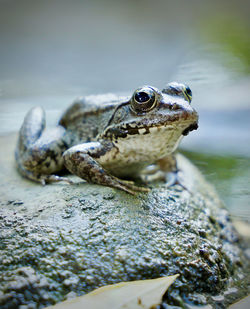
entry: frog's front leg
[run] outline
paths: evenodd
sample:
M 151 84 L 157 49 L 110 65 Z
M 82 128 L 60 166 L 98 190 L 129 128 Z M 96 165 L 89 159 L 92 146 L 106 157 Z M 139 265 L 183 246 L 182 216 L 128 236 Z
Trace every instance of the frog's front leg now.
M 21 174 L 25 177 L 43 184 L 50 182 L 65 181 L 70 182 L 67 178 L 58 176 L 53 174 L 63 168 L 63 161 L 62 154 L 67 148 L 66 142 L 64 141 L 65 129 L 59 125 L 55 129 L 45 130 L 45 111 L 40 107 L 35 107 L 30 110 L 26 116 L 20 130 L 15 155 L 18 169 Z
M 71 173 L 75 174 L 81 178 L 93 183 L 112 187 L 117 188 L 126 192 L 134 195 L 135 191 L 148 192 L 149 190 L 148 188 L 138 187 L 131 181 L 122 180 L 112 175 L 106 170 L 105 170 L 97 160 L 104 156 L 108 157 L 117 151 L 114 145 L 110 142 L 90 142 L 88 143 L 80 144 L 72 147 L 66 151 L 63 155 L 64 159 L 64 164 Z

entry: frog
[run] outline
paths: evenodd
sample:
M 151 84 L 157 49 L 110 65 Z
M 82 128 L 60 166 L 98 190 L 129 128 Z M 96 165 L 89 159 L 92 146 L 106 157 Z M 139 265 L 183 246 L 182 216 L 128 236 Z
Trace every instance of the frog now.
M 148 192 L 150 179 L 155 179 L 154 175 L 160 174 L 159 178 L 163 177 L 166 181 L 172 178 L 172 183 L 178 183 L 178 168 L 175 156 L 175 152 L 182 138 L 198 128 L 198 112 L 191 106 L 192 94 L 190 87 L 182 83 L 173 82 L 166 84 L 161 91 L 155 87 L 147 85 L 138 88 L 129 96 L 119 96 L 115 94 L 91 95 L 77 98 L 63 114 L 55 128 L 46 128 L 46 118 L 44 109 L 39 106 L 33 107 L 26 115 L 19 132 L 15 154 L 17 168 L 20 173 L 24 177 L 42 184 L 65 181 L 72 185 L 72 180 L 60 173 L 65 169 L 88 182 L 118 189 L 134 195 L 138 192 Z M 145 184 L 140 186 L 136 184 L 138 179 Z

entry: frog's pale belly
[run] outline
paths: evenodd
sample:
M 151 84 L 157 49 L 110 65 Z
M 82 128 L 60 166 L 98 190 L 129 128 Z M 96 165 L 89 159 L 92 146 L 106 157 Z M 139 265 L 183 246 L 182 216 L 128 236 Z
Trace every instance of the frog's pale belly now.
M 150 137 L 145 133 L 146 129 L 141 129 L 140 137 L 133 135 L 130 136 L 129 140 L 119 140 L 119 142 L 115 143 L 115 148 L 110 152 L 98 159 L 97 160 L 104 168 L 110 171 L 117 176 L 130 176 L 134 174 L 139 174 L 141 169 L 172 153 L 174 149 L 178 146 L 182 130 L 180 127 L 169 125 L 170 126 L 155 127 L 149 128 Z

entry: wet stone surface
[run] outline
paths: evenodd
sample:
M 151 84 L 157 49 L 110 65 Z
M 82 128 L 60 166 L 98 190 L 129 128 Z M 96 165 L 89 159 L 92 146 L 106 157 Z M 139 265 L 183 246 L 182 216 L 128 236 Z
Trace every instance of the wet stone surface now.
M 41 308 L 72 297 L 83 294 L 103 285 L 132 280 L 154 278 L 166 275 L 181 274 L 166 296 L 166 302 L 176 306 L 183 306 L 183 302 L 191 304 L 209 304 L 213 307 L 222 306 L 247 293 L 244 286 L 246 260 L 241 242 L 232 225 L 229 217 L 213 189 L 204 179 L 193 165 L 179 155 L 178 161 L 183 173 L 184 184 L 190 191 L 184 190 L 177 185 L 169 189 L 162 183 L 153 185 L 150 194 L 140 194 L 135 197 L 111 188 L 88 184 L 72 175 L 75 185 L 59 184 L 48 185 L 44 187 L 21 178 L 15 170 L 14 159 L 9 155 L 13 153 L 15 141 L 13 137 L 1 137 L 1 145 L 6 145 L 1 152 L 1 176 L 0 243 L 0 308 Z

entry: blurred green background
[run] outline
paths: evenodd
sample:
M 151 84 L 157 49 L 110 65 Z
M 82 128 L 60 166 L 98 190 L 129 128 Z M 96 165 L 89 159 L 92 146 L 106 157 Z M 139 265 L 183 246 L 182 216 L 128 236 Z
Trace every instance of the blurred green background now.
M 54 125 L 62 112 L 76 96 L 109 92 L 129 94 L 142 84 L 149 84 L 162 89 L 168 81 L 178 81 L 188 83 L 193 91 L 193 104 L 200 114 L 200 127 L 183 140 L 181 148 L 200 168 L 209 180 L 214 183 L 220 195 L 233 217 L 243 219 L 250 222 L 250 169 L 249 165 L 250 153 L 250 101 L 249 97 L 250 83 L 250 2 L 245 0 L 201 1 L 197 0 L 181 1 L 104 0 L 82 1 L 49 0 L 37 1 L 0 0 L 0 136 L 17 132 L 28 109 L 35 105 L 42 105 L 47 111 L 48 125 Z

